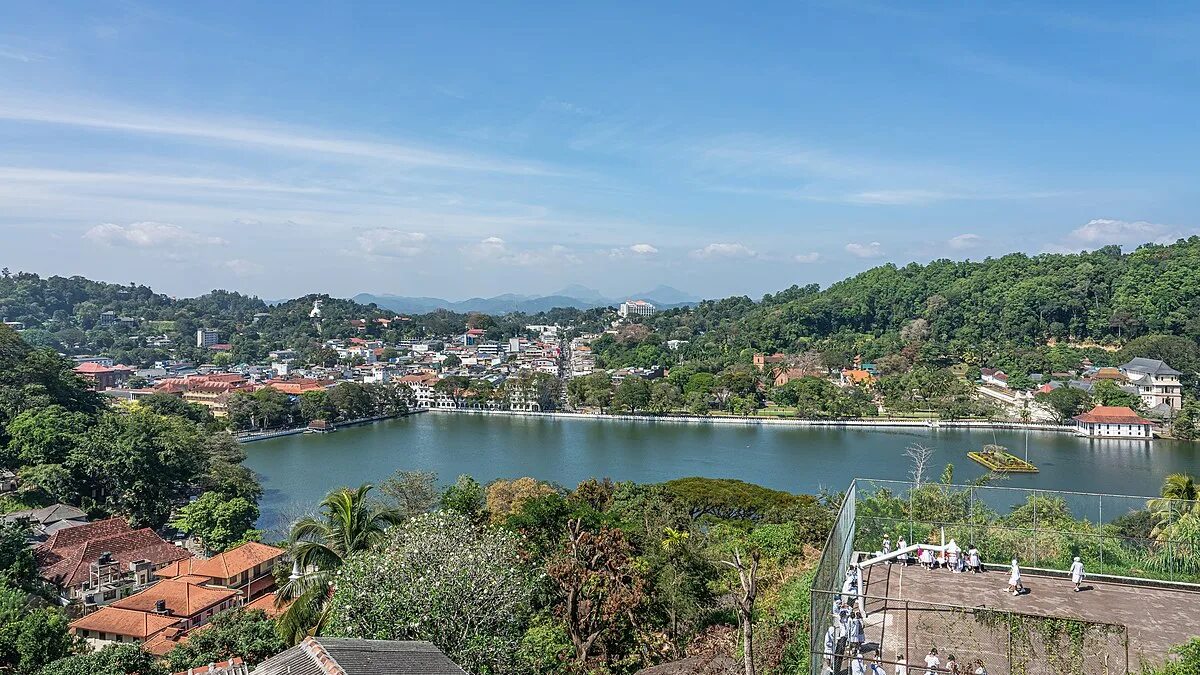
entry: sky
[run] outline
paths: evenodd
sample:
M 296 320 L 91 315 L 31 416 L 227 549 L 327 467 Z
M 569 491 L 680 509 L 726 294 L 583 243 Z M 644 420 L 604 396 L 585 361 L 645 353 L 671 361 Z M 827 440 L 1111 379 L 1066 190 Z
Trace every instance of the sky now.
M 146 284 L 178 296 L 226 287 L 269 298 L 366 292 L 459 298 L 507 293 L 539 294 L 576 282 L 615 296 L 666 284 L 700 296 L 759 295 L 796 284 L 829 283 L 878 264 L 1067 251 L 1172 240 L 1200 231 L 1200 6 L 1194 3 L 644 2 L 564 3 L 0 2 L 0 265 L 19 270 Z

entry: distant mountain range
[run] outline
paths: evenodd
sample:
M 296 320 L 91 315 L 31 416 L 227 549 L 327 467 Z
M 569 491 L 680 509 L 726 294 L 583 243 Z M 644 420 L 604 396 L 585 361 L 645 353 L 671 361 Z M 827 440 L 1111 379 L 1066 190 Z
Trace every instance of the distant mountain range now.
M 408 314 L 420 314 L 442 309 L 463 313 L 468 312 L 479 312 L 491 314 L 503 314 L 516 312 L 532 314 L 562 307 L 586 309 L 616 305 L 628 299 L 644 299 L 662 309 L 694 305 L 702 299 L 674 288 L 661 285 L 651 290 L 617 297 L 607 297 L 597 290 L 574 284 L 547 295 L 528 295 L 504 294 L 487 298 L 477 297 L 459 301 L 452 301 L 440 298 L 361 293 L 352 297 L 354 301 L 364 304 L 373 303 L 387 310 Z

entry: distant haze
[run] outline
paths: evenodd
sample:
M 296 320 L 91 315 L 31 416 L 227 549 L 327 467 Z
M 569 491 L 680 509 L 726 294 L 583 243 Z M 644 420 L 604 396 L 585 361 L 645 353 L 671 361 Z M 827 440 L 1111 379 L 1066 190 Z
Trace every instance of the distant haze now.
M 462 312 L 480 312 L 494 314 L 515 312 L 536 313 L 559 307 L 571 307 L 585 309 L 615 305 L 629 299 L 640 299 L 647 300 L 661 309 L 690 305 L 699 302 L 700 298 L 663 284 L 650 290 L 615 296 L 606 296 L 598 290 L 577 284 L 573 284 L 546 295 L 531 295 L 503 294 L 491 297 L 477 297 L 456 301 L 433 297 L 417 297 L 386 294 L 361 293 L 352 297 L 355 301 L 366 304 L 373 303 L 383 308 L 400 313 L 424 313 L 440 309 Z

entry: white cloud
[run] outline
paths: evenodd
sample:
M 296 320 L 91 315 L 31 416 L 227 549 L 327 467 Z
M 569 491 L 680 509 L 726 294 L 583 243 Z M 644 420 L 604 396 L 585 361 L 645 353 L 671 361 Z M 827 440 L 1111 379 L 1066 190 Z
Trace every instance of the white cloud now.
M 959 251 L 971 249 L 979 246 L 982 242 L 982 237 L 976 234 L 970 233 L 964 233 L 950 238 L 946 243 L 950 249 Z
M 488 262 L 521 267 L 543 266 L 567 264 L 576 265 L 581 264 L 581 259 L 567 247 L 557 244 L 542 248 L 532 249 L 517 249 L 500 237 L 492 236 L 463 248 L 462 252 L 467 258 L 479 262 Z
M 757 255 L 755 251 L 743 244 L 734 242 L 723 243 L 717 242 L 691 252 L 693 258 L 704 260 L 715 259 L 727 259 L 752 258 Z
M 820 254 L 816 252 L 808 252 L 806 253 L 796 254 L 793 258 L 796 263 L 807 264 L 817 262 L 820 258 Z
M 250 276 L 260 274 L 264 271 L 264 267 L 260 264 L 249 260 L 241 259 L 234 259 L 223 262 L 222 267 L 239 277 Z
M 883 253 L 881 242 L 859 243 L 852 242 L 845 245 L 845 250 L 850 254 L 856 257 L 867 259 L 881 257 Z
M 389 228 L 376 228 L 365 231 L 356 238 L 360 248 L 366 254 L 387 257 L 415 257 L 424 251 L 423 245 L 428 241 L 428 236 L 421 232 L 410 232 Z
M 1088 244 L 1107 244 L 1135 241 L 1148 242 L 1164 234 L 1167 228 L 1163 225 L 1140 221 L 1133 222 L 1113 219 L 1093 219 L 1084 225 L 1072 231 L 1070 236 L 1074 239 Z
M 1049 244 L 1042 249 L 1047 252 L 1068 253 L 1097 248 L 1108 245 L 1136 246 L 1147 243 L 1169 243 L 1188 236 L 1194 232 L 1166 225 L 1144 221 L 1129 221 L 1114 219 L 1094 219 L 1073 230 L 1061 241 Z
M 652 255 L 658 253 L 658 249 L 651 244 L 643 243 L 639 243 L 630 246 L 629 250 L 634 253 L 640 255 Z
M 112 246 L 125 246 L 137 248 L 176 248 L 199 245 L 226 245 L 227 241 L 219 237 L 206 237 L 172 224 L 152 222 L 137 222 L 126 226 L 110 223 L 103 224 L 92 227 L 83 235 L 86 239 Z
M 338 137 L 306 129 L 268 122 L 179 117 L 169 112 L 123 110 L 99 104 L 76 101 L 60 102 L 35 101 L 23 102 L 16 96 L 0 91 L 0 119 L 14 120 L 149 135 L 203 140 L 286 152 L 312 154 L 320 156 L 335 155 L 441 169 L 474 171 L 522 175 L 560 175 L 554 171 L 529 162 L 432 149 L 386 141 Z

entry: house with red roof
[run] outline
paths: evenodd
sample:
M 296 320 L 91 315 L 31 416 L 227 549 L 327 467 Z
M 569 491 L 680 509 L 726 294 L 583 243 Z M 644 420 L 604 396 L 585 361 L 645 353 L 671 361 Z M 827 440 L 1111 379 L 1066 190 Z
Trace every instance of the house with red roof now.
M 1128 406 L 1098 406 L 1089 411 L 1073 418 L 1079 435 L 1094 438 L 1115 438 L 1152 440 L 1152 422 L 1142 417 Z
M 33 550 L 40 578 L 57 587 L 64 601 L 80 601 L 86 609 L 106 605 L 155 582 L 154 572 L 167 565 L 191 557 L 189 552 L 164 540 L 150 528 L 133 529 L 123 518 L 116 517 L 56 531 Z
M 92 388 L 97 391 L 102 391 L 122 386 L 135 370 L 123 365 L 109 366 L 94 362 L 82 362 L 73 369 L 76 374 L 92 382 Z
M 72 632 L 97 647 L 113 642 L 139 643 L 146 652 L 163 655 L 186 640 L 191 631 L 204 627 L 220 612 L 249 603 L 250 607 L 276 616 L 273 569 L 286 553 L 281 549 L 253 541 L 208 559 L 189 558 L 176 560 L 158 567 L 152 575 L 158 582 L 86 615 L 71 624 Z

